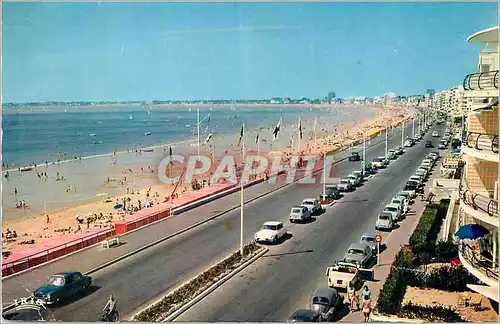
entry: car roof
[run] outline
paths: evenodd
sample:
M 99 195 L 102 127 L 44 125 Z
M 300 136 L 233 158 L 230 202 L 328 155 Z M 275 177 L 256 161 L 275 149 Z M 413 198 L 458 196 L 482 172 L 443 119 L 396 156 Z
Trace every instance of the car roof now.
M 375 238 L 376 236 L 376 234 L 372 233 L 365 233 L 360 237 L 371 237 Z
M 52 274 L 55 276 L 62 276 L 67 277 L 77 273 L 78 273 L 80 272 L 72 271 L 67 271 L 63 272 L 60 272 Z
M 385 206 L 386 207 L 399 207 L 399 205 L 391 203 L 390 203 Z
M 299 208 L 303 209 L 307 207 L 301 205 L 299 206 L 293 206 L 292 209 L 295 208 Z
M 298 309 L 294 311 L 291 317 L 300 316 L 300 317 L 304 316 L 308 316 L 313 317 L 319 314 L 319 313 L 313 310 L 307 309 Z
M 302 200 L 304 201 L 302 202 L 307 201 L 314 201 L 317 199 L 315 198 L 306 198 Z
M 325 287 L 321 287 L 323 288 L 318 288 L 313 291 L 312 296 L 313 297 L 330 297 L 336 295 L 337 295 L 337 291 L 333 288 Z
M 396 196 L 391 199 L 391 201 L 394 200 L 401 200 L 405 199 L 405 197 L 400 195 Z
M 265 222 L 264 225 L 274 225 L 274 226 L 282 224 L 282 222 L 278 221 L 267 221 L 269 222 Z
M 350 245 L 348 249 L 365 249 L 367 246 L 367 244 L 363 243 L 354 243 L 350 244 Z

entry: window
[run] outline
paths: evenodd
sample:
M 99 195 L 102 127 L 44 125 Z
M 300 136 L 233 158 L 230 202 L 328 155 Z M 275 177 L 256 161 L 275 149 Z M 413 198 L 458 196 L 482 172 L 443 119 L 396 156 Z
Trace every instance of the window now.
M 283 225 L 282 224 L 278 224 L 276 227 L 277 230 L 281 230 L 283 227 Z
M 60 276 L 53 276 L 48 280 L 47 284 L 49 285 L 58 286 L 64 286 L 65 282 L 65 281 L 64 277 Z

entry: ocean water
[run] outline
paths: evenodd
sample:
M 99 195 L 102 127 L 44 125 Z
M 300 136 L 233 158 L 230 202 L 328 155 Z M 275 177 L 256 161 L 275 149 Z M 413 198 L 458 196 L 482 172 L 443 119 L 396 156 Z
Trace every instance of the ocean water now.
M 62 107 L 40 108 L 20 107 L 4 109 L 2 117 L 3 135 L 3 163 L 9 167 L 35 163 L 39 164 L 78 157 L 89 156 L 156 145 L 196 139 L 196 131 L 197 115 L 196 108 L 180 107 L 155 107 L 123 106 L 106 108 L 84 107 Z M 297 123 L 299 114 L 303 120 L 310 120 L 317 116 L 319 120 L 326 113 L 339 115 L 339 120 L 348 121 L 359 119 L 362 110 L 354 107 L 317 108 L 279 107 L 240 107 L 213 107 L 200 108 L 200 120 L 210 114 L 210 122 L 206 119 L 201 125 L 200 130 L 202 143 L 209 132 L 215 134 L 221 133 L 238 134 L 243 122 L 246 130 L 274 127 L 282 115 L 284 124 Z M 359 110 L 359 114 L 352 110 Z

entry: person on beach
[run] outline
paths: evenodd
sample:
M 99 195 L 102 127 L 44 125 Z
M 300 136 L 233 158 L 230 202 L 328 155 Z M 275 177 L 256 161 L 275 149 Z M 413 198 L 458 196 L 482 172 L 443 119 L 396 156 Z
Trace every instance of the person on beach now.
M 49 224 L 50 222 L 50 218 L 48 214 L 46 216 L 46 223 Z
M 362 310 L 363 312 L 364 317 L 364 321 L 367 322 L 370 320 L 370 315 L 372 310 L 371 299 L 367 296 L 365 296 L 363 302 Z

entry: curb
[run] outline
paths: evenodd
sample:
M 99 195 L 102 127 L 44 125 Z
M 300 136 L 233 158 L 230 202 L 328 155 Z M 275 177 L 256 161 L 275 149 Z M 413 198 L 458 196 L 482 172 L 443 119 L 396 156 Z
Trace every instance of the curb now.
M 370 320 L 374 322 L 383 322 L 402 323 L 422 323 L 423 321 L 422 320 L 412 319 L 402 318 L 395 316 L 394 316 L 374 315 L 373 312 L 370 315 Z
M 218 281 L 213 285 L 209 287 L 193 299 L 171 314 L 165 319 L 161 322 L 170 322 L 172 321 L 197 303 L 211 293 L 228 281 L 237 274 L 268 252 L 269 250 L 268 248 L 264 248 L 263 250 L 242 264 L 237 268 Z
M 332 206 L 336 204 L 337 201 L 334 201 L 329 204 L 325 205 L 321 205 L 322 208 L 324 209 Z

